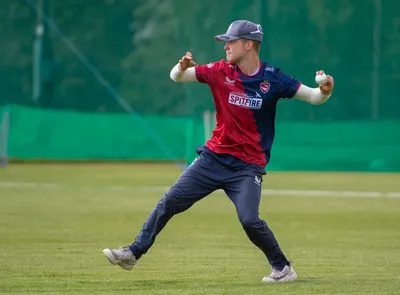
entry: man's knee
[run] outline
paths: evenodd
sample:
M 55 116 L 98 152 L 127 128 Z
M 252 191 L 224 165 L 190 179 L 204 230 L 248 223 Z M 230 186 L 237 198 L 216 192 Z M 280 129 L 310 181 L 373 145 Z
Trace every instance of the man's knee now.
M 159 202 L 157 205 L 157 210 L 165 211 L 171 214 L 177 214 L 185 210 L 189 207 L 186 203 L 183 198 L 176 194 L 174 194 L 174 191 L 170 190 L 163 197 Z
M 166 209 L 169 210 L 174 208 L 175 206 L 176 208 L 177 200 L 176 196 L 175 196 L 169 192 L 167 192 L 158 203 L 157 207 L 161 207 Z
M 242 226 L 246 231 L 257 230 L 265 226 L 267 226 L 266 225 L 265 221 L 261 220 L 260 219 L 257 215 L 239 215 L 239 219 Z

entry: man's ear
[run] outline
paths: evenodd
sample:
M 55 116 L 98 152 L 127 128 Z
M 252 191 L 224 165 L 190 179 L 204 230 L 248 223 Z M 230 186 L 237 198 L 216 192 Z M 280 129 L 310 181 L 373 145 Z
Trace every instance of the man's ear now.
M 252 41 L 250 40 L 246 40 L 245 48 L 246 50 L 250 50 L 253 46 L 254 45 Z

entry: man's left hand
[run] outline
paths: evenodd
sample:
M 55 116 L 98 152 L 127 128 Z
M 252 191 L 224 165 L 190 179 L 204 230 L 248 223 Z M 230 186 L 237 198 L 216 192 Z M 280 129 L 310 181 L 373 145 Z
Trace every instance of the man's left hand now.
M 328 75 L 327 74 L 327 78 L 328 80 L 326 84 L 323 84 L 319 85 L 320 90 L 323 94 L 327 96 L 330 95 L 334 87 L 334 80 L 332 76 Z M 318 75 L 326 73 L 322 70 L 320 70 L 315 73 Z

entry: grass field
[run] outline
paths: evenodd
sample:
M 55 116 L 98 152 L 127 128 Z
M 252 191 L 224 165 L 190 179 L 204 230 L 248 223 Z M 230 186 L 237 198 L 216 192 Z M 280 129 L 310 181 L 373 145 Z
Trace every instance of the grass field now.
M 131 243 L 151 210 L 168 186 L 173 184 L 180 172 L 176 167 L 167 165 L 108 165 L 104 164 L 78 165 L 12 165 L 0 171 L 0 293 L 13 294 L 172 294 L 346 294 L 400 294 L 400 174 L 326 173 L 270 173 L 265 179 L 263 188 L 273 190 L 263 196 L 259 215 L 268 221 L 286 254 L 293 262 L 299 277 L 298 281 L 285 284 L 265 284 L 260 281 L 271 270 L 262 253 L 248 241 L 237 219 L 233 205 L 223 193 L 217 192 L 199 202 L 187 212 L 174 217 L 157 239 L 155 244 L 132 271 L 128 272 L 109 264 L 102 254 L 102 248 L 123 246 Z M 343 193 L 341 191 L 355 191 L 359 193 Z M 328 195 L 318 191 L 330 191 Z

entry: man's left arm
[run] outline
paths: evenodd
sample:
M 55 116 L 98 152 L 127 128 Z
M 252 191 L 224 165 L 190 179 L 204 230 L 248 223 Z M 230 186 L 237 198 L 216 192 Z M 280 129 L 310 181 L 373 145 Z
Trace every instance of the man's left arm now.
M 327 83 L 321 84 L 316 88 L 311 88 L 303 84 L 301 84 L 297 91 L 294 95 L 294 98 L 304 101 L 314 105 L 319 105 L 324 103 L 328 100 L 331 95 L 334 85 L 334 81 L 333 76 L 327 75 Z M 323 70 L 321 70 L 316 72 L 317 75 L 325 74 Z

